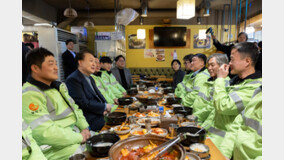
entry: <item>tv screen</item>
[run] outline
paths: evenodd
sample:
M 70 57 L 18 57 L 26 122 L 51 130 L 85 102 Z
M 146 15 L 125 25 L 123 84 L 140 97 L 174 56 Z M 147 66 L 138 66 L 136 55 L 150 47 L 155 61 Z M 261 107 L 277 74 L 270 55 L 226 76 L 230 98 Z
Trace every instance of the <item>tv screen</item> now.
M 154 27 L 154 46 L 165 46 L 169 47 L 176 46 L 186 46 L 186 27 Z

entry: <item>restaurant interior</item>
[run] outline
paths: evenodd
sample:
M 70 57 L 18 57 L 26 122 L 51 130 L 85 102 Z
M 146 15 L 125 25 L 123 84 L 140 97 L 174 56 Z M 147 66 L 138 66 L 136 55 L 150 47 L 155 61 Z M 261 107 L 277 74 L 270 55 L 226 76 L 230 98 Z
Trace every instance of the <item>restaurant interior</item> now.
M 256 48 L 257 52 L 257 62 L 251 58 L 246 62 L 256 67 L 259 62 L 261 69 L 262 21 L 262 0 L 22 0 L 22 45 L 26 47 L 28 51 L 23 56 L 23 81 L 23 105 L 22 118 L 24 123 L 31 127 L 31 135 L 41 151 L 25 143 L 31 150 L 23 152 L 23 159 L 32 160 L 33 152 L 41 152 L 46 159 L 93 160 L 97 159 L 124 160 L 228 160 L 262 159 L 262 100 L 261 96 L 262 80 L 262 73 L 255 67 L 253 74 L 258 76 L 256 81 L 246 83 L 247 78 L 243 78 L 239 84 L 232 83 L 235 79 L 232 58 L 235 49 L 242 46 L 253 49 L 244 51 L 246 55 Z M 53 118 L 48 106 L 50 94 L 48 90 L 40 90 L 36 94 L 44 94 L 47 98 L 42 105 L 31 102 L 34 90 L 27 90 L 35 84 L 37 72 L 29 58 L 34 53 L 40 52 L 43 47 L 42 52 L 51 52 L 57 64 L 57 77 L 56 81 L 63 82 L 67 91 L 67 101 L 59 88 L 52 96 L 60 95 L 78 118 L 79 112 L 89 125 L 86 132 L 78 126 L 80 135 L 84 140 L 77 144 L 84 147 L 79 153 L 76 149 L 70 151 L 73 139 L 63 138 L 58 141 L 61 145 L 43 139 L 48 134 L 56 134 L 56 132 L 51 132 L 38 133 L 43 129 L 44 123 L 49 123 L 67 130 L 71 127 L 62 123 L 72 123 L 66 120 Z M 86 98 L 81 95 L 85 90 L 83 84 L 75 89 L 75 83 L 72 78 L 85 79 L 84 77 L 76 77 L 74 72 L 81 71 L 80 67 L 84 69 L 83 61 L 89 53 L 99 62 L 93 64 L 95 72 L 87 76 L 94 77 L 91 81 L 87 81 L 95 93 L 104 96 L 105 112 L 99 113 L 104 122 L 102 127 L 98 127 L 99 121 L 89 118 L 91 110 L 96 110 L 97 105 L 92 106 L 90 100 L 86 105 L 80 100 Z M 75 69 L 67 75 L 68 67 L 64 55 L 68 50 L 73 54 L 76 61 Z M 31 117 L 41 113 L 45 106 L 50 119 L 36 125 Z M 196 63 L 195 58 L 205 63 L 196 70 L 187 68 L 187 60 L 192 66 Z M 50 98 L 58 116 L 63 110 L 58 106 L 60 100 Z M 58 151 L 53 153 L 44 149 L 43 144 L 55 149 L 62 147 L 62 153 Z M 212 58 L 221 66 L 218 71 L 210 68 Z M 222 67 L 227 68 L 227 75 L 223 78 L 219 77 Z M 238 39 L 243 35 L 247 36 L 244 43 Z M 224 54 L 226 59 L 224 65 L 220 65 Z M 222 49 L 231 46 L 229 53 Z M 110 78 L 106 81 L 103 76 L 109 74 Z M 175 64 L 179 66 L 178 70 L 174 69 Z M 69 146 L 65 145 L 64 140 L 68 141 Z M 105 64 L 111 64 L 108 70 Z M 109 104 L 113 107 L 108 111 Z M 67 45 L 73 44 L 72 49 Z M 223 98 L 220 94 L 227 94 Z M 29 153 L 30 158 L 24 156 Z M 84 56 L 81 60 L 79 55 Z M 69 150 L 64 151 L 68 146 Z

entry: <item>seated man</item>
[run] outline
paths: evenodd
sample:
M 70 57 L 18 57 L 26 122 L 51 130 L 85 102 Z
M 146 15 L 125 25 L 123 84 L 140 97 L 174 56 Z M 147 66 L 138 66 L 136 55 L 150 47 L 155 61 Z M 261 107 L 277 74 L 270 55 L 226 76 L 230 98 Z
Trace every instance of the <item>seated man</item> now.
M 213 104 L 213 84 L 217 77 L 217 72 L 220 67 L 224 64 L 228 64 L 229 62 L 226 54 L 217 53 L 213 53 L 208 59 L 208 70 L 210 74 L 210 78 L 205 82 L 203 87 L 201 87 L 199 91 L 197 96 L 194 97 L 195 99 L 192 106 L 193 110 L 193 114 L 198 117 L 198 121 L 202 122 L 206 120 L 210 113 L 214 109 Z M 226 87 L 227 85 L 228 87 L 230 78 L 226 76 Z
M 100 60 L 102 76 L 101 76 L 103 80 L 110 90 L 113 92 L 116 97 L 116 98 L 120 98 L 126 95 L 126 91 L 122 86 L 116 79 L 112 73 L 111 70 L 112 61 L 109 57 L 103 56 L 105 57 L 101 57 Z
M 105 99 L 97 87 L 95 81 L 90 75 L 95 72 L 96 65 L 95 61 L 95 57 L 91 51 L 86 50 L 81 52 L 77 54 L 76 58 L 78 69 L 76 70 L 67 78 L 66 82 L 69 92 L 71 96 L 80 107 L 82 110 L 87 120 L 90 125 L 91 130 L 96 131 L 100 131 L 103 127 L 105 125 L 104 116 L 107 112 L 110 112 L 113 105 L 107 103 Z
M 247 105 L 245 109 L 242 113 L 237 116 L 233 123 L 231 128 L 228 131 L 220 147 L 220 151 L 227 157 L 229 158 L 233 155 L 234 159 L 249 159 L 262 160 L 262 86 L 258 87 L 253 94 L 251 101 Z
M 204 84 L 208 79 L 210 77 L 208 71 L 205 66 L 207 57 L 203 54 L 199 53 L 193 56 L 191 64 L 192 65 L 191 69 L 193 72 L 189 79 L 186 83 L 187 90 L 183 97 L 182 95 L 181 97 L 182 99 L 182 103 L 184 106 L 188 106 L 190 107 L 192 106 L 194 101 L 197 96 L 199 91 L 203 86 Z
M 208 135 L 216 146 L 217 146 L 219 149 L 228 129 L 232 127 L 232 123 L 235 119 L 245 108 L 253 95 L 255 89 L 259 87 L 262 83 L 261 73 L 259 71 L 255 71 L 255 66 L 257 58 L 258 53 L 258 49 L 253 43 L 247 42 L 243 42 L 235 45 L 232 50 L 231 55 L 231 60 L 229 65 L 223 64 L 219 69 L 217 73 L 217 78 L 214 83 L 213 88 L 214 91 L 213 96 L 213 104 L 215 108 L 207 119 L 202 125 L 210 124 L 208 131 Z M 229 71 L 229 66 L 231 69 L 231 73 L 237 75 L 230 80 L 230 86 L 226 88 L 226 83 L 225 79 L 228 75 Z
M 175 91 L 175 96 L 180 97 L 181 97 L 185 94 L 187 89 L 185 85 L 187 81 L 188 81 L 190 77 L 193 73 L 191 70 L 191 65 L 193 55 L 194 56 L 193 54 L 189 54 L 187 55 L 183 58 L 183 59 L 186 71 L 186 73 L 184 77 L 182 82 L 178 83 L 176 88 Z
M 32 131 L 30 127 L 23 121 L 22 124 L 22 160 L 47 160 L 43 153 L 42 152 L 40 148 L 37 144 L 35 140 L 33 139 L 32 135 Z
M 97 87 L 106 100 L 108 102 L 106 103 L 113 104 L 118 104 L 118 100 L 115 96 L 111 91 L 111 90 L 108 89 L 107 84 L 104 83 L 102 79 L 102 72 L 100 72 L 101 66 L 100 68 L 100 63 L 98 58 L 95 58 L 96 67 L 95 72 L 94 74 L 91 74 L 92 78 L 94 79 L 97 86 Z M 114 107 L 111 109 L 115 109 L 118 107 Z
M 125 59 L 122 55 L 118 55 L 115 59 L 115 65 L 117 65 L 113 68 L 111 70 L 112 73 L 118 82 L 122 85 L 125 90 L 129 89 L 133 83 L 132 78 L 132 77 L 131 73 L 129 69 L 125 68 Z
M 45 48 L 36 48 L 28 53 L 27 58 L 27 63 L 29 71 L 31 75 L 23 86 L 22 97 L 22 117 L 27 124 L 31 127 L 33 137 L 41 147 L 47 146 L 43 151 L 46 158 L 50 160 L 66 159 L 75 153 L 79 153 L 83 150 L 80 146 L 80 144 L 85 142 L 90 137 L 89 126 L 82 112 L 74 102 L 72 98 L 69 96 L 67 88 L 65 84 L 54 80 L 58 79 L 58 68 L 53 54 Z

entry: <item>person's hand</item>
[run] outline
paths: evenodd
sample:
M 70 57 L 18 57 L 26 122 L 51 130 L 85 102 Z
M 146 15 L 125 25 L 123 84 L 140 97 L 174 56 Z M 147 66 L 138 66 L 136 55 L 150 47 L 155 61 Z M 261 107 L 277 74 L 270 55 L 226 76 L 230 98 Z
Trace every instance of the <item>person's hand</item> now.
M 83 136 L 83 139 L 81 143 L 82 143 L 82 144 L 86 142 L 86 140 L 90 137 L 90 133 L 88 129 L 85 129 L 81 131 L 81 135 Z
M 125 92 L 123 92 L 123 96 L 126 96 L 128 94 Z
M 110 104 L 107 104 L 106 109 L 106 110 L 108 113 L 111 112 L 111 108 L 114 107 Z
M 105 111 L 103 113 L 104 116 L 108 113 L 105 109 Z
M 81 131 L 87 136 L 87 139 L 91 137 L 91 134 L 88 128 L 85 129 Z
M 116 97 L 114 100 L 115 104 L 119 105 L 118 99 Z
M 228 64 L 224 64 L 218 69 L 217 74 L 217 78 L 226 78 L 228 76 L 229 72 L 229 65 Z
M 213 35 L 211 34 L 212 39 L 215 40 L 216 39 L 215 35 Z
M 227 158 L 225 155 L 225 159 L 228 160 L 230 160 L 230 158 Z

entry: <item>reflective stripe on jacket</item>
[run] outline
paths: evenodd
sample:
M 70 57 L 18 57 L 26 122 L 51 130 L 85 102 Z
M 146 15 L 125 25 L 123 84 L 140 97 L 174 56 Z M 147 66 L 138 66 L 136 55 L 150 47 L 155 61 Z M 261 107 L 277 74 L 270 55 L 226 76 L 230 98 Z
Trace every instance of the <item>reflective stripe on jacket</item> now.
M 120 98 L 123 97 L 123 93 L 127 91 L 119 84 L 119 83 L 113 75 L 108 73 L 109 72 L 102 70 L 104 71 L 100 71 L 102 72 L 102 77 L 101 75 L 103 82 L 104 80 L 104 83 L 112 92 L 116 97 L 116 98 Z
M 31 128 L 23 121 L 22 122 L 22 160 L 47 160 L 46 158 L 42 152 L 40 148 L 37 144 L 35 140 L 33 139 L 32 134 Z
M 214 130 L 209 131 L 208 135 L 216 146 L 219 148 L 223 140 L 225 135 L 223 136 L 217 135 L 222 131 L 226 133 L 228 129 L 232 127 L 232 124 L 235 119 L 245 108 L 245 107 L 250 101 L 254 93 L 255 89 L 262 85 L 262 78 L 252 79 L 247 79 L 242 82 L 238 84 L 227 87 L 225 87 L 225 83 L 226 83 L 224 78 L 217 78 L 214 83 L 214 88 L 213 101 L 214 111 L 213 109 L 214 114 L 210 114 L 206 121 L 202 125 L 210 124 L 209 128 L 214 128 Z M 219 132 L 213 132 L 217 130 Z
M 201 87 L 194 101 L 192 106 L 193 110 L 193 114 L 198 117 L 198 121 L 200 122 L 204 122 L 212 111 L 214 109 L 213 104 L 213 96 L 214 90 L 213 86 L 214 82 L 212 79 L 210 82 L 208 78 L 207 82 L 204 83 L 203 87 Z M 230 78 L 228 77 L 227 76 L 225 80 L 226 82 L 226 87 L 228 87 Z
M 258 87 L 255 91 L 251 100 L 247 105 L 245 109 L 242 113 L 237 116 L 224 139 L 220 147 L 220 150 L 226 157 L 231 158 L 232 154 L 233 154 L 234 159 L 262 159 L 262 94 L 261 87 Z
M 189 89 L 183 97 L 181 97 L 182 99 L 182 103 L 185 107 L 186 106 L 192 107 L 194 101 L 198 95 L 200 89 L 203 88 L 205 81 L 206 83 L 209 77 L 210 79 L 210 77 L 209 73 L 207 69 L 204 70 L 198 73 L 187 81 L 186 83 L 186 87 L 189 88 Z
M 73 99 L 69 96 L 67 88 L 65 84 L 61 83 L 59 87 L 59 92 L 57 89 L 53 88 L 42 91 L 36 86 L 28 82 L 23 85 L 22 104 L 22 117 L 31 127 L 34 139 L 36 140 L 39 145 L 48 145 L 50 149 L 43 151 L 43 152 L 48 159 L 65 159 L 72 155 L 79 146 L 82 141 L 83 137 L 80 133 L 75 132 L 75 126 L 82 130 L 89 126 L 82 112 L 75 103 Z
M 180 97 L 180 98 L 184 96 L 186 92 L 186 91 L 190 91 L 190 89 L 185 86 L 185 85 L 190 78 L 193 73 L 193 72 L 190 73 L 185 75 L 182 82 L 178 83 L 176 88 L 175 91 L 175 96 Z

